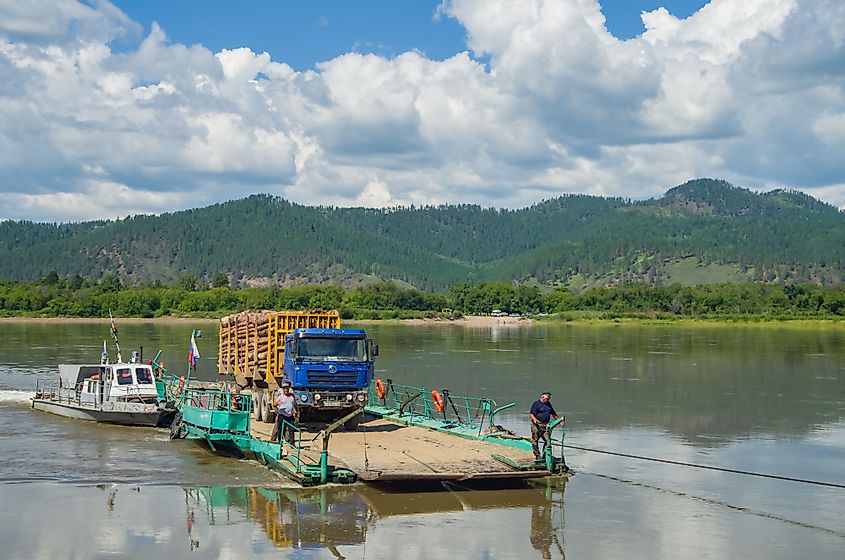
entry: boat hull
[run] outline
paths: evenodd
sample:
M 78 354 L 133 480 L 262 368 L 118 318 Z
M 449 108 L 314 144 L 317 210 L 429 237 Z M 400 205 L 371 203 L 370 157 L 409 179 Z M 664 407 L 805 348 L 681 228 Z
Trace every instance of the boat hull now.
M 34 398 L 32 402 L 32 408 L 38 410 L 57 415 L 76 419 L 106 423 L 134 426 L 145 426 L 154 427 L 159 425 L 163 416 L 169 412 L 155 407 L 155 410 L 144 409 L 143 405 L 136 405 L 136 409 L 125 407 L 114 407 L 107 409 L 88 407 L 42 399 Z

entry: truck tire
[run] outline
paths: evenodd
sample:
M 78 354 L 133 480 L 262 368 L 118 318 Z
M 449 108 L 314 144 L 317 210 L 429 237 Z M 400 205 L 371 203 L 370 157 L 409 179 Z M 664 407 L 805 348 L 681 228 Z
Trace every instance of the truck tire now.
M 263 421 L 263 415 L 264 393 L 259 391 L 253 393 L 253 416 L 256 421 L 259 422 Z
M 274 423 L 276 418 L 275 419 L 276 414 L 273 410 L 271 404 L 271 398 L 267 397 L 264 401 L 263 421 L 269 423 Z

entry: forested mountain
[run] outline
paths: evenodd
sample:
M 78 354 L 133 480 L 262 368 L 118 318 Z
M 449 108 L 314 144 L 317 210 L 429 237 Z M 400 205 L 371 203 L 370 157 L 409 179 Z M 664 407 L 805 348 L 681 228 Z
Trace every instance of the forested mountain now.
M 472 205 L 384 209 L 305 207 L 263 194 L 204 208 L 153 216 L 135 216 L 120 220 L 57 225 L 26 222 L 0 222 L 0 280 L 33 280 L 55 270 L 59 275 L 100 277 L 111 271 L 130 283 L 159 280 L 167 282 L 186 272 L 208 280 L 222 273 L 234 284 L 295 284 L 328 282 L 351 286 L 377 279 L 400 280 L 423 289 L 442 289 L 458 283 L 499 280 L 546 284 L 567 284 L 575 288 L 632 281 L 657 284 L 743 281 L 841 283 L 845 264 L 845 213 L 805 194 L 781 190 L 760 194 L 715 180 L 699 179 L 671 189 L 662 198 L 638 201 L 580 195 L 563 196 L 517 210 L 487 209 Z

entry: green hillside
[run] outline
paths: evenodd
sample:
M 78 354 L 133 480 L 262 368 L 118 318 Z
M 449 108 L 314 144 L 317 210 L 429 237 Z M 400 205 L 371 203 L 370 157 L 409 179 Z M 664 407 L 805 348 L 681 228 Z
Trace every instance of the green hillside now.
M 310 207 L 263 195 L 182 212 L 76 224 L 47 224 L 9 221 L 0 223 L 0 279 L 24 281 L 43 277 L 53 270 L 64 276 L 100 277 L 112 271 L 127 282 L 154 281 L 170 282 L 185 272 L 209 280 L 222 273 L 238 285 L 288 285 L 329 282 L 351 287 L 381 279 L 402 281 L 422 289 L 442 289 L 458 283 L 503 280 L 545 285 L 567 285 L 576 289 L 635 281 L 658 285 L 741 281 L 841 283 L 845 260 L 845 214 L 805 194 L 781 190 L 760 194 L 711 179 L 699 179 L 671 189 L 662 198 L 640 201 L 577 195 L 562 196 L 519 210 L 487 209 L 472 205 L 385 209 Z

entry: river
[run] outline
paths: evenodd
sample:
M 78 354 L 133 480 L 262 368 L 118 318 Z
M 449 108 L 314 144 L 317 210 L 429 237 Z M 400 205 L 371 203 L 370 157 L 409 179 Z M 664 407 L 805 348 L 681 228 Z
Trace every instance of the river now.
M 452 483 L 435 492 L 390 492 L 364 486 L 300 489 L 258 464 L 215 456 L 196 442 L 169 441 L 167 430 L 107 426 L 66 419 L 31 410 L 27 402 L 37 379 L 55 376 L 56 364 L 98 361 L 108 323 L 0 321 L 0 559 L 133 557 L 208 558 L 278 557 L 307 558 L 607 558 L 842 558 L 845 554 L 845 489 L 673 465 L 567 448 L 567 462 L 577 473 L 567 484 L 542 482 L 528 488 L 502 491 L 469 490 Z M 518 404 L 497 419 L 508 428 L 528 434 L 527 408 L 546 389 L 559 413 L 567 415 L 567 445 L 845 485 L 845 329 L 840 327 L 772 326 L 595 326 L 535 325 L 530 327 L 365 324 L 380 346 L 377 377 Z M 185 362 L 191 328 L 201 328 L 199 377 L 216 379 L 216 325 L 211 322 L 119 322 L 124 357 L 143 344 L 145 360 L 159 350 L 172 372 Z

